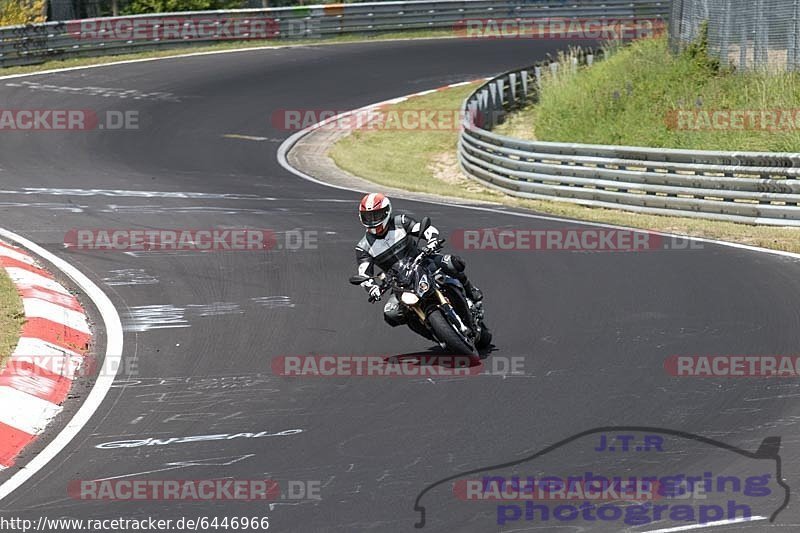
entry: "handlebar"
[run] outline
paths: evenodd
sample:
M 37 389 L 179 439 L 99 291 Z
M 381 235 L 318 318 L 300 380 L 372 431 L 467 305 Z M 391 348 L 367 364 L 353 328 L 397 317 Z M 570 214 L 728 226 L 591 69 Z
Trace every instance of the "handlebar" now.
M 432 247 L 426 247 L 420 251 L 411 263 L 414 268 L 425 258 L 436 253 L 441 250 L 447 239 L 436 239 L 436 245 Z M 373 276 L 364 281 L 370 280 L 376 282 L 380 290 L 380 295 L 383 296 L 388 290 L 392 288 L 392 281 L 394 280 L 394 276 L 388 273 L 383 273 L 378 276 Z M 371 303 L 378 300 L 371 297 L 370 295 L 369 300 Z M 355 276 L 351 279 L 351 283 L 355 283 L 357 277 Z

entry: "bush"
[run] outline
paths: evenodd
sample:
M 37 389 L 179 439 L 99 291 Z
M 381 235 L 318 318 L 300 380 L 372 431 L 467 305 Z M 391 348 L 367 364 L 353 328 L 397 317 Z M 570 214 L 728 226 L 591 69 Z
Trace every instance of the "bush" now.
M 700 67 L 714 73 L 719 72 L 720 68 L 720 64 L 719 60 L 710 56 L 708 52 L 709 43 L 708 38 L 709 24 L 707 20 L 701 23 L 697 38 L 686 48 L 685 52 L 686 56 L 696 63 Z
M 44 10 L 45 0 L 0 0 L 0 26 L 19 25 L 41 22 L 45 22 Z
M 232 9 L 245 7 L 245 0 L 133 0 L 130 4 L 123 9 L 123 14 L 129 15 L 134 14 L 169 12 L 192 11 L 226 9 Z

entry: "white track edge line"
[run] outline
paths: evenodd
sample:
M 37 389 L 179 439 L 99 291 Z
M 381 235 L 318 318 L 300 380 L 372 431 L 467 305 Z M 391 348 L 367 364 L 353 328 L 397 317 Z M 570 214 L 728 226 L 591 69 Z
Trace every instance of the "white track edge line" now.
M 15 242 L 47 261 L 70 278 L 93 302 L 102 318 L 106 336 L 106 352 L 102 369 L 86 399 L 72 418 L 61 431 L 43 450 L 0 486 L 0 502 L 41 470 L 65 448 L 86 425 L 101 405 L 109 391 L 120 368 L 123 345 L 123 333 L 119 316 L 112 302 L 104 292 L 84 274 L 74 266 L 33 242 L 4 228 L 0 228 L 0 236 Z
M 766 520 L 766 517 L 758 516 L 754 516 L 749 518 L 739 518 L 723 520 L 701 524 L 695 524 L 663 529 L 642 531 L 641 533 L 669 533 L 683 531 L 694 530 L 727 525 L 741 524 L 749 522 Z
M 253 51 L 278 50 L 292 48 L 315 46 L 329 46 L 345 44 L 354 44 L 384 42 L 420 41 L 429 40 L 440 40 L 455 39 L 459 37 L 446 35 L 437 37 L 403 37 L 384 39 L 370 39 L 336 42 L 311 42 L 277 45 L 269 45 L 197 52 L 177 53 L 173 55 L 122 60 L 86 65 L 50 69 L 41 71 L 4 75 L 0 76 L 0 81 L 10 79 L 74 71 L 95 68 L 139 63 L 189 57 L 194 57 L 233 53 L 239 53 Z M 111 55 L 106 57 L 119 57 Z
M 619 230 L 628 230 L 667 237 L 687 239 L 692 241 L 718 245 L 755 252 L 771 254 L 800 260 L 800 253 L 769 249 L 750 245 L 701 237 L 691 236 L 625 226 L 563 218 L 555 216 L 504 210 L 490 207 L 475 206 L 449 202 L 438 202 L 434 200 L 412 198 L 408 200 L 416 202 L 446 206 L 527 218 Z M 388 100 L 343 113 L 312 125 L 291 135 L 279 146 L 276 154 L 279 164 L 294 175 L 317 184 L 336 189 L 364 193 L 369 191 L 356 188 L 328 183 L 313 177 L 294 167 L 288 161 L 288 153 L 301 139 L 313 131 L 331 122 L 340 121 L 345 117 L 363 110 L 388 103 L 392 100 L 407 99 L 420 93 L 409 95 Z M 380 188 L 380 184 L 374 184 L 375 189 Z

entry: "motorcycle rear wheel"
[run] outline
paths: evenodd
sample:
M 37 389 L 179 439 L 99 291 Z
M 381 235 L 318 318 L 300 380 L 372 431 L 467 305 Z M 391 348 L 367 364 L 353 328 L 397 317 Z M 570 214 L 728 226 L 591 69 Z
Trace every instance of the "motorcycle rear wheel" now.
M 481 333 L 476 343 L 476 347 L 480 350 L 487 348 L 491 345 L 492 338 L 492 334 L 490 330 L 483 323 L 482 326 Z

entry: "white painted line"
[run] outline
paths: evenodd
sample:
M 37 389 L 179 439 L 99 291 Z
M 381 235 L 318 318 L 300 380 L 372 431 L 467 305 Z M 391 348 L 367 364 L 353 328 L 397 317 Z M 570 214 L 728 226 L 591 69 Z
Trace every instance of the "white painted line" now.
M 232 49 L 197 52 L 179 53 L 172 55 L 157 57 L 112 61 L 105 63 L 51 69 L 41 71 L 0 76 L 0 80 L 14 79 L 18 78 L 59 73 L 105 67 L 165 60 L 180 58 L 208 56 L 235 53 L 293 48 L 305 48 L 311 46 L 317 46 L 354 45 L 381 42 L 398 42 L 414 40 L 418 41 L 448 39 L 457 39 L 457 36 L 444 35 L 437 37 L 432 37 L 375 39 L 359 41 L 308 43 L 310 42 L 293 44 L 251 47 Z
M 22 298 L 25 315 L 30 318 L 41 318 L 53 321 L 79 331 L 89 334 L 92 334 L 85 315 L 82 311 L 78 311 L 64 307 L 55 303 L 37 298 Z
M 0 501 L 5 498 L 45 467 L 68 445 L 90 420 L 104 400 L 114 382 L 116 373 L 123 367 L 121 363 L 123 344 L 122 326 L 117 312 L 109 298 L 85 275 L 69 263 L 29 240 L 8 230 L 0 228 L 0 236 L 13 241 L 43 258 L 65 274 L 92 300 L 103 320 L 106 336 L 106 352 L 102 370 L 86 399 L 77 412 L 57 436 L 35 457 L 0 486 Z
M 454 88 L 467 85 L 473 82 L 469 81 L 464 81 L 462 82 L 461 82 L 450 84 L 445 87 L 449 88 Z
M 53 419 L 61 410 L 61 406 L 8 386 L 0 386 L 0 403 L 3 407 L 0 411 L 0 422 L 29 434 L 36 435 L 42 432 L 49 421 Z
M 404 102 L 409 99 L 410 96 L 405 96 L 401 97 L 395 98 L 378 103 L 380 104 L 375 104 L 376 106 L 379 105 L 392 105 Z
M 558 222 L 584 226 L 633 231 L 723 246 L 755 252 L 776 255 L 800 260 L 800 253 L 796 253 L 759 247 L 731 242 L 644 229 L 596 222 L 577 220 L 539 214 L 512 211 L 490 207 L 486 207 L 416 198 L 408 200 L 414 202 L 452 207 L 539 220 Z M 340 114 L 310 126 L 293 134 L 284 141 L 278 148 L 276 156 L 280 165 L 293 174 L 305 180 L 330 188 L 361 193 L 374 192 L 382 187 L 378 184 L 373 184 L 372 190 L 368 191 L 363 189 L 328 183 L 305 173 L 293 167 L 288 161 L 288 152 L 304 137 L 313 131 L 331 122 L 342 120 L 346 117 L 367 108 L 385 104 L 391 101 L 384 101 Z M 452 198 L 454 202 L 460 199 Z
M 240 134 L 224 134 L 223 136 L 224 138 L 235 139 L 245 140 L 258 141 L 265 141 L 270 139 L 267 137 L 263 137 L 255 136 Z
M 54 280 L 23 268 L 15 267 L 5 267 L 9 276 L 18 288 L 42 287 L 66 295 L 71 294 L 63 286 Z
M 17 250 L 10 248 L 6 246 L 0 245 L 0 256 L 4 256 L 34 266 L 36 266 L 35 260 L 26 254 L 22 253 Z
M 717 521 L 704 524 L 696 524 L 663 529 L 644 531 L 640 533 L 668 533 L 692 530 L 728 525 L 744 523 L 754 521 L 759 521 L 766 520 L 766 517 L 758 516 L 754 516 L 749 518 L 740 518 Z

